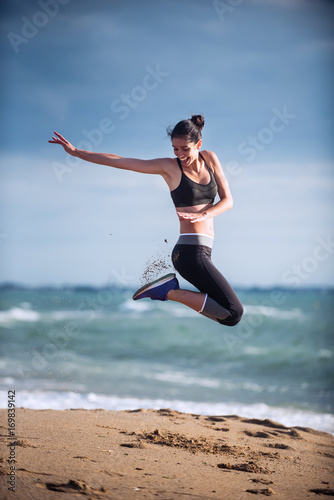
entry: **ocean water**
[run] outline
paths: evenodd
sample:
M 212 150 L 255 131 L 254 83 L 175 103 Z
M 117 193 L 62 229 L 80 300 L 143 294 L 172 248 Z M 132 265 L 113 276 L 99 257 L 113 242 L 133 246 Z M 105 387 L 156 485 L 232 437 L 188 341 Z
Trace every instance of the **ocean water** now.
M 245 306 L 245 314 L 241 323 L 234 328 L 224 327 L 174 302 L 154 302 L 148 299 L 136 302 L 131 299 L 134 290 L 111 288 L 91 288 L 87 287 L 30 289 L 5 286 L 0 290 L 0 400 L 2 409 L 7 407 L 7 391 L 15 389 L 17 406 L 32 408 L 103 408 L 109 410 L 167 407 L 185 412 L 218 415 L 236 414 L 247 417 L 270 418 L 289 426 L 306 426 L 334 433 L 334 357 L 333 314 L 334 292 L 330 290 L 245 289 L 236 291 Z

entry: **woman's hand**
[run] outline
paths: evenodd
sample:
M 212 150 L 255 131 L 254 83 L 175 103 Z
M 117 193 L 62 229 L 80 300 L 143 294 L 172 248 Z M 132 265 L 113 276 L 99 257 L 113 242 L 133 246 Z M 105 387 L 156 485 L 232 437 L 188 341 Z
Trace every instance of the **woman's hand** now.
M 177 212 L 177 214 L 179 218 L 180 221 L 190 221 L 191 223 L 200 222 L 208 219 L 208 215 L 205 211 L 201 213 L 193 213 L 181 212 Z
M 67 153 L 73 156 L 75 155 L 76 149 L 71 143 L 66 140 L 63 136 L 56 132 L 53 133 L 56 135 L 51 138 L 54 140 L 50 140 L 48 141 L 49 143 L 60 144 L 64 149 Z

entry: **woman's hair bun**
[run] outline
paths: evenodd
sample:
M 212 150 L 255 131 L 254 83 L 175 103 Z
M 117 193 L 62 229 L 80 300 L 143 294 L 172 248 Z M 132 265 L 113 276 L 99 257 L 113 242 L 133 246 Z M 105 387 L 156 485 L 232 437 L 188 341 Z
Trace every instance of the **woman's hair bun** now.
M 186 119 L 181 121 L 177 123 L 173 129 L 169 128 L 167 130 L 168 134 L 172 139 L 176 137 L 183 137 L 187 141 L 196 144 L 202 139 L 201 131 L 204 125 L 204 119 L 203 115 L 192 115 L 191 119 Z
M 192 115 L 191 120 L 196 126 L 199 130 L 200 132 L 203 128 L 205 123 L 204 116 L 202 115 Z

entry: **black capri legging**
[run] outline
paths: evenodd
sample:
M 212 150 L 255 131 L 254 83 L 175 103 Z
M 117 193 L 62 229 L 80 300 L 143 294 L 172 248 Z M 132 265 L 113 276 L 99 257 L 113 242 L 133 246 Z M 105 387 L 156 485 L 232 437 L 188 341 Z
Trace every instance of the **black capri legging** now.
M 182 277 L 193 285 L 201 292 L 207 294 L 201 313 L 202 314 L 226 326 L 235 326 L 241 319 L 243 312 L 243 307 L 238 297 L 228 282 L 225 278 L 212 263 L 211 258 L 213 238 L 208 236 L 194 233 L 196 234 L 181 234 L 179 239 L 174 248 L 172 254 L 172 261 L 176 270 Z

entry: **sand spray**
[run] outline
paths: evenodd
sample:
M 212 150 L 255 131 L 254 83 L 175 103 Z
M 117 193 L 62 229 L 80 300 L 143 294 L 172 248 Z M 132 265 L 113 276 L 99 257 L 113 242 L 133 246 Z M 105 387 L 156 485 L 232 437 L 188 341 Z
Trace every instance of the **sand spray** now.
M 156 279 L 165 274 L 175 271 L 172 264 L 171 259 L 171 251 L 168 245 L 167 239 L 164 239 L 163 244 L 159 244 L 158 248 L 151 257 L 148 258 L 145 264 L 144 269 L 141 275 L 140 280 L 141 285 L 144 285 Z

